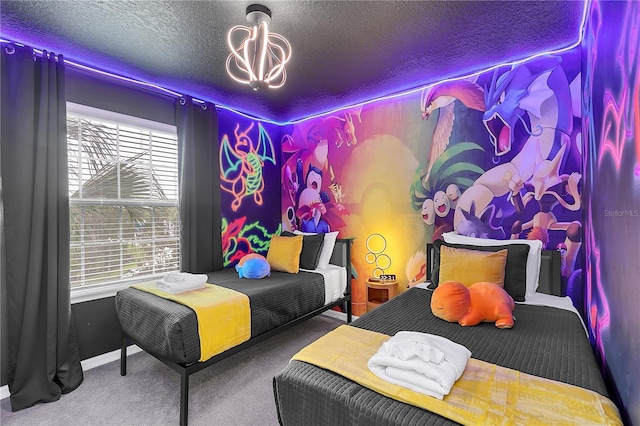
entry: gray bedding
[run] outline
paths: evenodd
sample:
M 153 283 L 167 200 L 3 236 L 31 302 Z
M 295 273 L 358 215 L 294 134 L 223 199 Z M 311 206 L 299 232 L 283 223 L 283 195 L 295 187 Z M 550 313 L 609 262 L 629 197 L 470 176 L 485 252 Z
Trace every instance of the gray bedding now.
M 401 330 L 419 331 L 441 335 L 465 346 L 472 352 L 472 357 L 530 374 L 575 385 L 592 390 L 606 396 L 607 392 L 590 345 L 579 317 L 571 312 L 555 308 L 517 304 L 514 314 L 517 320 L 512 330 L 500 330 L 490 323 L 482 323 L 474 327 L 462 327 L 455 323 L 448 323 L 432 315 L 430 308 L 431 291 L 413 288 L 354 321 L 351 325 L 391 335 Z M 336 374 L 299 361 L 293 361 L 274 378 L 274 392 L 281 425 L 423 425 L 427 424 L 442 425 L 454 423 L 437 415 L 383 396 Z
M 118 292 L 116 296 L 116 308 L 123 331 L 147 351 L 153 354 L 178 363 L 190 363 L 198 361 L 200 357 L 200 346 L 197 321 L 194 311 L 185 306 L 139 290 L 130 288 Z M 273 271 L 270 276 L 259 280 L 249 279 L 239 279 L 236 271 L 231 268 L 209 274 L 208 282 L 244 293 L 249 297 L 251 309 L 251 338 L 257 336 L 323 306 L 325 297 L 324 282 L 323 275 L 301 271 L 297 275 Z

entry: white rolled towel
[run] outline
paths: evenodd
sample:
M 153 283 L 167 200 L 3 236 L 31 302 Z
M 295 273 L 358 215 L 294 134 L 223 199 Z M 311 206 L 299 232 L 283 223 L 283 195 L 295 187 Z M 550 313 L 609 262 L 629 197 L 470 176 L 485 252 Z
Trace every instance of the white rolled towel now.
M 389 339 L 368 362 L 369 369 L 380 378 L 394 384 L 440 399 L 449 393 L 454 383 L 462 374 L 471 355 L 470 351 L 465 347 L 440 336 L 424 333 L 401 331 Z
M 156 287 L 160 290 L 173 294 L 176 294 L 197 289 L 204 288 L 208 277 L 206 274 L 194 274 L 181 272 L 181 273 L 173 272 L 167 274 L 161 279 L 156 282 Z

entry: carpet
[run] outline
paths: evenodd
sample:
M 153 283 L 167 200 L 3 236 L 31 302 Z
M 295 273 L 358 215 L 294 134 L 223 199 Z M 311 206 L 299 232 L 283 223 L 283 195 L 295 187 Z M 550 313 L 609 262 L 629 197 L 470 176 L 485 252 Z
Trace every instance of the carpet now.
M 141 352 L 128 356 L 127 376 L 121 377 L 119 371 L 119 360 L 85 371 L 84 381 L 78 389 L 61 397 L 59 401 L 38 404 L 30 408 L 12 413 L 8 397 L 0 402 L 0 418 L 3 426 L 24 425 L 179 425 L 179 401 L 180 375 L 145 352 Z M 191 376 L 189 400 L 189 425 L 265 426 L 278 425 L 272 385 L 273 376 L 283 369 L 293 355 L 303 347 L 345 322 L 327 315 L 319 315 L 251 347 Z

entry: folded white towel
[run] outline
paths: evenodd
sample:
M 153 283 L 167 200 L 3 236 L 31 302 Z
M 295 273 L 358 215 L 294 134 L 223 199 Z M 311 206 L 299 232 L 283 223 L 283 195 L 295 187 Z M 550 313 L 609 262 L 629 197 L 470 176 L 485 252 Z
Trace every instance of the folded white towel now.
M 160 290 L 173 294 L 176 294 L 197 289 L 204 288 L 207 278 L 208 278 L 206 274 L 201 274 L 181 273 L 173 272 L 167 274 L 161 279 L 156 282 L 156 287 Z
M 449 393 L 451 388 L 448 388 L 441 385 L 435 380 L 431 380 L 413 371 L 392 367 L 386 367 L 384 371 L 384 376 L 378 376 L 389 382 L 412 390 L 441 400 Z
M 385 342 L 387 353 L 401 360 L 408 360 L 416 356 L 426 362 L 432 362 L 438 364 L 444 359 L 445 354 L 437 348 L 426 342 L 422 341 L 400 339 L 389 344 L 389 342 Z
M 368 367 L 376 375 L 386 381 L 441 399 L 450 392 L 451 387 L 462 374 L 471 355 L 468 349 L 443 337 L 424 333 L 401 331 L 385 342 L 375 355 L 369 360 Z
M 177 283 L 185 281 L 185 278 L 183 273 L 177 272 L 171 272 L 167 274 L 162 278 L 166 283 Z

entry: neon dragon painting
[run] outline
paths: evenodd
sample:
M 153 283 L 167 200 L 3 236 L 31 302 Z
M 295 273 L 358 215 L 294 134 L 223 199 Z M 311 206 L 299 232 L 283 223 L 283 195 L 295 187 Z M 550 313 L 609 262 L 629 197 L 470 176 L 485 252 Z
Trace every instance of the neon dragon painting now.
M 253 197 L 254 202 L 258 205 L 262 205 L 263 201 L 262 194 L 264 188 L 263 167 L 266 162 L 271 162 L 275 167 L 276 161 L 274 147 L 268 134 L 262 125 L 258 123 L 259 133 L 257 143 L 252 140 L 250 133 L 256 123 L 252 122 L 246 129 L 240 131 L 240 123 L 235 126 L 234 133 L 235 142 L 232 144 L 228 135 L 224 135 L 221 142 L 219 161 L 220 161 L 221 179 L 220 188 L 234 196 L 231 206 L 233 211 L 237 211 L 246 197 Z

